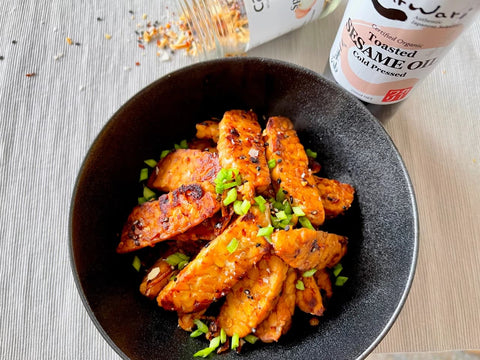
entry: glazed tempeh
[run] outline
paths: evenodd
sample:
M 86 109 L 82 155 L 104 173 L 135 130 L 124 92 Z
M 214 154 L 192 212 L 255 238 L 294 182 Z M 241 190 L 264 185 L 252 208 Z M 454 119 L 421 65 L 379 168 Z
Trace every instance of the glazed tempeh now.
M 199 139 L 210 139 L 216 143 L 218 142 L 219 136 L 219 121 L 208 120 L 200 123 L 196 124 L 196 137 Z
M 253 267 L 249 269 L 245 275 L 232 289 L 226 296 L 226 301 L 222 307 L 218 318 L 219 326 L 224 329 L 228 336 L 236 334 L 240 337 L 244 337 L 250 333 L 264 320 L 275 306 L 279 298 L 287 273 L 288 267 L 279 257 L 267 255 Z
M 219 125 L 219 140 L 217 146 L 221 168 L 238 169 L 242 178 L 245 183 L 240 191 L 246 198 L 251 199 L 255 196 L 255 191 L 261 193 L 267 189 L 270 183 L 270 175 L 266 160 L 264 145 L 261 134 L 261 128 L 257 121 L 256 113 L 239 110 L 232 110 L 225 113 Z
M 286 280 L 284 281 L 281 294 L 275 307 L 268 316 L 257 328 L 255 334 L 258 337 L 264 342 L 269 342 L 278 341 L 281 335 L 285 334 L 290 328 L 292 321 L 292 317 L 294 313 L 296 300 L 296 290 L 295 285 L 297 278 L 297 273 L 293 268 L 289 268 L 287 274 Z
M 300 310 L 313 315 L 322 316 L 325 310 L 322 296 L 320 290 L 314 277 L 302 277 L 301 279 L 304 285 L 304 290 L 297 289 L 296 294 L 296 304 Z
M 207 181 L 213 181 L 220 169 L 220 167 L 217 155 L 209 152 L 192 149 L 180 149 L 170 153 L 158 162 L 147 183 L 147 186 L 164 192 L 172 191 L 183 185 L 187 185 L 193 183 L 201 183 Z
M 182 185 L 177 189 L 161 196 L 156 200 L 147 202 L 135 207 L 129 216 L 125 225 L 122 231 L 120 243 L 117 248 L 117 253 L 125 253 L 140 249 L 174 237 L 201 223 L 201 222 L 210 217 L 220 209 L 220 204 L 217 200 L 211 183 L 204 183 L 202 184 L 196 184 Z
M 245 274 L 247 270 L 260 260 L 269 249 L 269 245 L 263 237 L 257 237 L 258 226 L 269 226 L 269 219 L 266 213 L 262 213 L 252 206 L 250 212 L 234 221 L 226 230 L 206 247 L 202 249 L 195 259 L 190 262 L 178 275 L 175 281 L 171 281 L 161 292 L 157 298 L 158 304 L 168 310 L 174 310 L 184 313 L 196 312 L 206 308 L 215 300 L 223 297 L 240 278 Z M 237 248 L 231 253 L 227 248 L 233 238 L 239 242 Z
M 298 229 L 282 230 L 273 233 L 271 238 L 275 254 L 276 254 L 292 267 L 297 268 L 303 271 L 315 268 L 321 269 L 327 267 L 332 267 L 337 264 L 346 252 L 348 239 L 345 237 L 321 231 L 317 231 L 305 228 Z
M 227 212 L 223 217 L 221 210 L 211 217 L 206 219 L 202 222 L 196 226 L 179 235 L 175 236 L 174 240 L 188 242 L 186 241 L 190 241 L 205 240 L 210 241 L 214 239 L 222 233 L 227 226 L 231 219 L 233 214 L 232 212 Z
M 288 118 L 282 117 L 271 117 L 268 121 L 265 131 L 265 142 L 269 144 L 266 151 L 267 161 L 276 160 L 276 165 L 271 171 L 272 183 L 276 192 L 281 188 L 292 200 L 292 206 L 299 206 L 313 225 L 317 226 L 323 224 L 325 217 L 322 201 L 312 173 L 308 165 L 308 158 L 303 147 L 291 122 Z
M 140 286 L 140 292 L 145 296 L 151 299 L 155 299 L 160 291 L 166 286 L 170 278 L 178 273 L 178 269 L 176 269 L 169 264 L 165 259 L 170 255 L 176 252 L 177 248 L 172 246 L 162 257 L 157 260 L 144 277 L 142 282 Z
M 322 178 L 315 176 L 316 185 L 319 190 L 325 212 L 325 215 L 327 219 L 333 218 L 342 214 L 349 209 L 353 201 L 355 190 L 351 185 L 339 182 L 339 181 L 330 179 Z

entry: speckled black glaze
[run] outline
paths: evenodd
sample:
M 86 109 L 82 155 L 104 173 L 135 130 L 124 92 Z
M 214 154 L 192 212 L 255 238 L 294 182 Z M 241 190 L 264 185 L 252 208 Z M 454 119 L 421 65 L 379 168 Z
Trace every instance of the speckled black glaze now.
M 232 58 L 197 64 L 170 74 L 153 83 L 130 100 L 108 122 L 93 144 L 80 171 L 72 201 L 70 227 L 70 249 L 72 268 L 80 295 L 90 316 L 109 344 L 125 359 L 190 359 L 193 353 L 207 345 L 205 340 L 193 339 L 177 327 L 176 315 L 164 311 L 139 294 L 140 275 L 131 269 L 133 254 L 117 255 L 115 251 L 120 230 L 139 194 L 138 175 L 143 159 L 158 157 L 161 151 L 194 134 L 194 123 L 214 116 L 220 118 L 225 110 L 236 108 L 252 109 L 262 116 L 283 115 L 293 119 L 303 144 L 318 152 L 322 167 L 322 175 L 350 183 L 357 189 L 356 199 L 348 214 L 327 224 L 326 229 L 350 237 L 349 252 L 343 262 L 348 281 L 344 287 L 338 289 L 318 327 L 310 327 L 307 316 L 297 313 L 291 331 L 276 344 L 258 344 L 244 348 L 242 359 L 362 359 L 376 346 L 395 320 L 405 300 L 413 277 L 418 247 L 418 224 L 413 190 L 403 163 L 392 142 L 382 127 L 356 99 L 313 72 L 288 64 L 271 60 L 251 58 Z M 221 359 L 237 358 L 235 352 L 217 356 Z

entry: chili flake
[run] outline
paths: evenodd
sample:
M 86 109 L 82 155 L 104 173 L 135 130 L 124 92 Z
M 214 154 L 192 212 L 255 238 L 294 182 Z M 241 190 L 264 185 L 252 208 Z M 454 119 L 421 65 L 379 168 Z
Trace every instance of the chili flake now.
M 32 72 L 33 73 L 28 73 L 27 72 L 26 77 L 31 77 L 36 76 L 36 73 Z
M 69 37 L 68 38 L 67 36 L 66 41 L 68 45 L 72 45 L 73 43 L 72 39 Z

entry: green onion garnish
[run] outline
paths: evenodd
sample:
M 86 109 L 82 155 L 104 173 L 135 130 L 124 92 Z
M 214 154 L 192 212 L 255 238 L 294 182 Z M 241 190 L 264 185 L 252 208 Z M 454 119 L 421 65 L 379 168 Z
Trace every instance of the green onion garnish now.
M 286 215 L 285 211 L 282 210 L 282 211 L 277 212 L 275 216 L 278 218 L 276 219 L 283 220 L 287 219 L 287 215 Z
M 157 163 L 158 162 L 153 159 L 146 159 L 148 160 L 144 160 L 144 163 L 148 165 L 148 166 L 152 168 L 156 166 Z
M 220 345 L 220 336 L 218 336 L 211 339 L 209 347 L 215 349 Z
M 197 327 L 197 329 L 206 334 L 207 332 L 208 334 L 208 328 L 206 324 L 204 323 L 199 319 L 195 319 L 194 322 L 194 323 Z
M 295 286 L 296 288 L 297 289 L 302 291 L 306 289 L 305 288 L 304 284 L 302 280 L 298 280 Z
M 231 348 L 233 350 L 235 350 L 239 345 L 239 335 L 236 333 L 234 333 L 232 337 Z
M 190 336 L 190 337 L 194 338 L 199 336 L 203 334 L 204 334 L 201 330 L 197 329 L 191 333 Z
M 185 140 L 185 139 L 181 141 L 180 144 L 174 144 L 174 148 L 178 150 L 179 149 L 188 149 L 188 145 L 187 140 Z
M 225 331 L 222 327 L 220 333 L 220 340 L 222 344 L 226 342 L 227 338 L 227 336 Z
M 169 265 L 174 266 L 178 266 L 179 269 L 181 269 L 180 266 L 182 266 L 182 268 L 188 263 L 189 257 L 184 254 L 178 252 L 168 256 L 165 260 Z
M 306 149 L 306 152 L 307 156 L 312 157 L 310 158 L 315 158 L 317 157 L 317 153 L 313 151 L 310 149 Z
M 140 205 L 146 202 L 148 200 L 144 198 L 146 197 L 138 197 L 138 205 Z
M 161 152 L 160 159 L 161 159 L 165 158 L 171 151 L 169 150 L 164 150 Z
M 249 201 L 245 199 L 245 200 L 242 201 L 238 200 L 234 202 L 234 212 L 238 215 L 242 216 L 247 214 L 249 209 L 250 209 L 251 205 Z
M 304 277 L 311 277 L 316 273 L 317 269 L 311 269 L 307 271 L 306 271 L 301 275 Z
M 282 203 L 285 199 L 285 194 L 282 188 L 279 188 L 279 189 L 276 194 L 276 201 Z
M 261 195 L 254 198 L 254 199 L 259 208 L 259 209 L 261 212 L 265 212 L 266 208 L 265 204 L 266 204 L 267 201 Z
M 147 201 L 151 199 L 156 197 L 156 193 L 150 189 L 148 187 L 144 186 L 143 191 L 143 196 Z
M 333 275 L 336 277 L 340 274 L 343 269 L 343 267 L 341 263 L 336 264 L 333 268 Z
M 237 197 L 237 192 L 236 188 L 231 188 L 227 193 L 227 195 L 222 203 L 226 206 L 236 201 Z
M 202 357 L 204 358 L 211 354 L 214 350 L 215 352 L 215 348 L 208 347 L 201 350 L 200 350 L 193 355 L 193 357 Z
M 182 270 L 188 263 L 188 261 L 186 260 L 181 261 L 179 264 L 178 262 L 178 266 L 177 266 L 179 270 Z
M 268 226 L 266 227 L 260 228 L 257 233 L 257 236 L 261 237 L 262 236 L 266 236 L 264 237 L 270 236 L 273 232 L 274 228 L 272 226 Z
M 276 161 L 275 159 L 272 159 L 268 160 L 268 167 L 269 169 L 273 169 L 276 165 Z
M 283 208 L 285 212 L 287 215 L 291 215 L 292 213 L 292 208 L 289 201 L 288 200 L 283 202 Z
M 338 276 L 335 281 L 335 286 L 343 286 L 346 282 L 348 279 L 348 277 L 342 276 Z
M 256 336 L 252 334 L 249 334 L 245 336 L 244 339 L 251 344 L 253 344 L 258 340 L 258 336 L 257 338 Z
M 140 182 L 148 179 L 148 168 L 142 168 L 140 172 L 139 181 Z
M 302 227 L 307 228 L 312 230 L 316 230 L 315 229 L 312 225 L 308 218 L 304 216 L 302 216 L 298 218 L 298 220 L 302 226 Z
M 138 271 L 140 271 L 141 266 L 141 262 L 139 258 L 137 257 L 139 256 L 135 256 L 133 260 L 132 265 L 138 273 Z
M 218 173 L 216 179 L 214 180 L 216 187 L 215 189 L 217 194 L 222 194 L 224 190 L 230 188 L 241 185 L 242 180 L 237 169 L 222 169 Z
M 239 241 L 235 238 L 233 238 L 227 246 L 227 251 L 228 249 L 229 253 L 233 253 L 237 248 L 239 244 Z
M 298 216 L 304 216 L 306 215 L 300 207 L 295 207 L 297 206 L 293 207 L 292 206 L 293 213 Z

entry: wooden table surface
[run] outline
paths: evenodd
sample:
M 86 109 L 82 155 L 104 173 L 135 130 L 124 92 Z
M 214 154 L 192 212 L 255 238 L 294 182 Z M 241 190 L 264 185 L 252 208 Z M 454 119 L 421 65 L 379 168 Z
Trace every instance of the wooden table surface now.
M 125 2 L 11 0 L 0 13 L 0 140 L 0 242 L 3 246 L 0 258 L 0 359 L 118 359 L 118 355 L 107 344 L 93 325 L 82 305 L 72 279 L 68 261 L 68 209 L 76 175 L 90 144 L 111 115 L 135 93 L 158 78 L 192 62 L 181 54 L 173 55 L 169 61 L 159 61 L 153 49 L 140 50 L 136 43 L 135 24 L 142 21 L 142 13 L 165 20 L 165 2 L 137 0 Z M 480 20 L 476 22 L 464 33 L 449 53 L 388 122 L 384 124 L 403 158 L 412 180 L 418 205 L 420 236 L 418 264 L 410 294 L 396 322 L 373 353 L 480 349 Z M 252 50 L 249 55 L 270 57 L 298 64 L 322 73 L 345 6 L 344 2 L 328 17 Z M 66 37 L 71 37 L 77 45 L 65 44 Z M 34 77 L 24 77 L 31 72 L 37 73 Z M 20 217 L 28 222 L 11 221 Z M 113 35 L 109 41 L 104 34 Z

